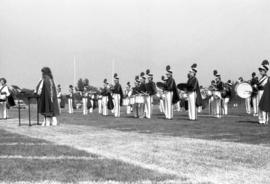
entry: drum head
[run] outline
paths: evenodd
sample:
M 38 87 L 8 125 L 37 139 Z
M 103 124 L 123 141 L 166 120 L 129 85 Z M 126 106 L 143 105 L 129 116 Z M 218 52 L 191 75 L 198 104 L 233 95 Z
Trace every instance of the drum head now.
M 236 84 L 235 90 L 237 94 L 240 98 L 244 98 L 245 99 L 250 97 L 252 93 L 253 90 L 251 85 L 248 83 L 241 83 L 237 85 Z
M 177 88 L 183 91 L 186 91 L 187 89 L 187 84 L 185 83 L 181 83 L 177 85 Z

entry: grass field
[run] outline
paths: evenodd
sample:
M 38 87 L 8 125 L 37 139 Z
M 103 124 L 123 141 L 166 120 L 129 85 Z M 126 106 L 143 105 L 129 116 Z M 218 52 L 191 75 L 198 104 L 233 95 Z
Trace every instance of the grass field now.
M 11 182 L 48 183 L 52 182 L 75 183 L 81 182 L 90 183 L 212 183 L 218 184 L 223 183 L 233 184 L 244 183 L 261 183 L 270 184 L 270 126 L 262 126 L 257 124 L 257 119 L 244 113 L 243 107 L 236 109 L 232 108 L 229 116 L 219 119 L 208 116 L 207 109 L 199 116 L 199 121 L 188 121 L 186 112 L 176 112 L 174 120 L 166 120 L 155 108 L 153 118 L 149 120 L 145 119 L 135 119 L 123 112 L 121 118 L 116 119 L 111 116 L 104 117 L 96 113 L 85 116 L 79 110 L 71 115 L 64 111 L 59 118 L 60 126 L 54 127 L 27 126 L 27 111 L 23 111 L 23 126 L 17 127 L 17 111 L 13 110 L 9 112 L 11 119 L 0 121 L 0 182 L 4 183 Z M 33 108 L 32 119 L 35 119 Z

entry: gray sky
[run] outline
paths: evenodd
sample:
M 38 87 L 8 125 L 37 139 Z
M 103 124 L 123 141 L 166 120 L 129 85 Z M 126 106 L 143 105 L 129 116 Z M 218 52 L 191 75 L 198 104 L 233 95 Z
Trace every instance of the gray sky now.
M 115 71 L 120 75 L 122 86 L 128 81 L 133 82 L 135 75 L 150 68 L 155 77 L 155 81 L 160 81 L 160 76 L 164 74 L 164 70 L 167 63 L 172 66 L 177 84 L 186 81 L 186 74 L 195 61 L 198 65 L 198 77 L 201 83 L 205 85 L 213 78 L 212 71 L 216 68 L 221 74 L 224 80 L 235 79 L 241 76 L 248 79 L 251 73 L 257 69 L 263 59 L 269 59 L 270 51 L 269 43 L 270 39 L 270 0 L 264 0 L 135 0 L 18 0 L 0 0 L 0 75 L 7 78 L 9 84 L 16 84 L 22 87 L 34 88 L 40 77 L 40 69 L 44 66 L 51 67 L 57 84 L 62 84 L 63 88 L 73 83 L 73 59 L 75 55 L 78 59 L 77 77 L 89 78 L 91 84 L 101 86 L 104 78 L 111 78 L 112 61 L 115 60 Z

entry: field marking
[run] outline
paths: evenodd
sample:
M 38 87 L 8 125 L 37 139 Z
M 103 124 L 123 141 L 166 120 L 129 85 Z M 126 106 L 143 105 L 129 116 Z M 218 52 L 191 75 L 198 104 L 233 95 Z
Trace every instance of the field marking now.
M 17 159 L 34 160 L 98 160 L 96 159 L 100 160 L 105 158 L 99 157 L 92 157 L 78 156 L 80 157 L 76 156 L 63 156 L 65 155 L 61 156 L 31 156 L 15 155 L 0 155 L 0 159 Z
M 158 134 L 144 134 L 136 132 L 122 132 L 117 130 L 100 128 L 80 125 L 67 125 L 63 124 L 57 127 L 33 127 L 29 128 L 16 126 L 16 122 L 5 124 L 0 123 L 0 127 L 10 132 L 28 136 L 35 138 L 44 139 L 59 145 L 65 145 L 94 154 L 100 155 L 106 158 L 114 159 L 166 174 L 174 174 L 180 178 L 185 177 L 191 183 L 206 182 L 221 184 L 221 183 L 232 184 L 236 183 L 247 184 L 262 184 L 269 183 L 270 179 L 270 164 L 266 164 L 270 162 L 270 148 L 258 145 L 250 145 L 241 143 L 223 142 L 212 140 L 207 140 L 177 137 L 157 135 Z
M 0 143 L 0 146 L 12 146 L 16 145 L 29 146 L 36 146 L 49 145 L 53 145 L 55 144 L 47 143 L 26 143 L 12 142 L 8 142 L 6 143 Z

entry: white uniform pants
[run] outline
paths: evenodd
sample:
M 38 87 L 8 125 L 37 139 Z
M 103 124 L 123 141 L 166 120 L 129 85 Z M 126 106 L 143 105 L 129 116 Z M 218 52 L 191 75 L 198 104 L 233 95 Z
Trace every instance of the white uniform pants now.
M 268 124 L 269 118 L 269 113 L 266 112 L 261 110 L 260 108 L 258 112 L 259 123 L 262 124 Z M 264 91 L 262 90 L 259 91 L 257 97 L 258 95 L 258 101 L 259 103 L 261 99 Z
M 165 115 L 166 119 L 172 119 L 173 117 L 173 107 L 172 103 L 173 93 L 174 92 L 169 91 L 165 92 Z
M 146 96 L 145 99 L 145 105 L 146 103 L 145 108 L 146 114 L 146 118 L 150 119 L 152 114 L 152 106 L 153 96 Z
M 163 98 L 160 98 L 160 102 L 159 107 L 161 113 L 165 113 L 165 102 Z
M 101 114 L 103 113 L 102 106 L 102 98 L 100 99 L 98 99 L 98 113 Z
M 6 102 L 0 102 L 0 118 L 5 119 L 7 119 L 7 113 Z
M 250 101 L 251 103 L 251 98 L 249 97 L 250 98 L 246 98 L 245 101 L 246 112 L 247 114 L 251 114 L 251 108 Z
M 73 100 L 70 98 L 68 98 L 68 111 L 70 114 L 73 113 Z
M 108 96 L 103 96 L 102 99 L 102 114 L 105 116 L 109 115 L 108 114 L 108 110 L 107 106 L 108 100 Z
M 59 98 L 57 98 L 58 105 L 59 111 L 60 114 L 61 112 L 61 105 L 60 107 L 61 99 Z
M 82 98 L 83 106 L 83 115 L 87 115 L 88 114 L 88 110 L 87 106 L 88 98 Z
M 115 117 L 120 117 L 120 97 L 121 99 L 120 94 L 113 94 L 114 104 L 114 112 L 113 110 L 114 114 Z
M 196 92 L 189 92 L 188 95 L 188 105 L 189 119 L 192 120 L 197 120 L 197 115 L 196 100 Z
M 225 98 L 224 100 L 223 98 L 223 113 L 224 115 L 228 115 L 228 106 L 229 98 Z
M 258 107 L 259 109 L 258 105 L 259 107 L 258 96 L 257 94 L 256 96 L 252 97 L 253 109 L 253 114 L 254 116 L 258 116 Z

